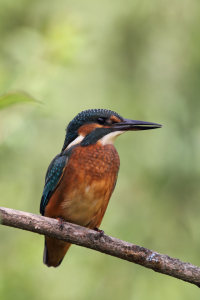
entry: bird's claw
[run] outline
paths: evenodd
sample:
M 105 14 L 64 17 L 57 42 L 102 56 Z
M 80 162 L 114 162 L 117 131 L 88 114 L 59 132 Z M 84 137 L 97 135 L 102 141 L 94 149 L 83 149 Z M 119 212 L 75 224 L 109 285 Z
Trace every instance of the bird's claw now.
M 59 223 L 59 229 L 62 231 L 64 227 L 64 224 L 65 220 L 60 217 L 57 218 L 57 219 Z
M 98 232 L 99 233 L 99 237 L 102 237 L 103 236 L 105 232 L 104 231 L 99 229 L 99 228 L 95 226 L 94 230 Z

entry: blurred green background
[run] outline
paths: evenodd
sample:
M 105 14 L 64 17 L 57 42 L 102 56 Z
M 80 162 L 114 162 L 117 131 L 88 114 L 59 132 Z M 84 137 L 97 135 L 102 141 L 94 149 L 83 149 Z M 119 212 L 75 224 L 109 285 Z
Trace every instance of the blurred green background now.
M 40 200 L 43 189 L 45 173 L 52 158 L 61 150 L 65 133 L 65 127 L 78 112 L 91 108 L 104 108 L 114 110 L 126 118 L 155 122 L 163 124 L 163 129 L 143 132 L 129 132 L 118 138 L 115 143 L 121 159 L 121 165 L 117 185 L 104 218 L 101 228 L 109 235 L 171 256 L 196 265 L 200 265 L 200 102 L 200 40 L 199 36 L 200 20 L 200 2 L 193 0 L 151 0 L 142 1 L 104 0 L 100 1 L 84 0 L 62 1 L 33 0 L 0 0 L 0 94 L 16 89 L 24 90 L 45 104 L 39 106 L 23 105 L 16 105 L 0 111 L 0 206 L 8 207 L 38 214 Z M 80 247 L 72 246 L 60 267 L 56 269 L 45 267 L 42 262 L 44 241 L 43 236 L 11 228 L 0 226 L 0 299 L 5 300 L 15 299 L 82 300 L 98 299 L 171 300 L 199 299 L 199 289 L 191 285 L 122 260 Z

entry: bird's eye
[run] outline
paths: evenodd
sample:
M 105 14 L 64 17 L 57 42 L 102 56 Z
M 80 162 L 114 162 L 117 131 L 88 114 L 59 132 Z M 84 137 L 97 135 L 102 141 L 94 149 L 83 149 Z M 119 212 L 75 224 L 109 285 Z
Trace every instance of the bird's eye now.
M 97 119 L 97 122 L 102 125 L 105 123 L 105 119 L 100 117 Z

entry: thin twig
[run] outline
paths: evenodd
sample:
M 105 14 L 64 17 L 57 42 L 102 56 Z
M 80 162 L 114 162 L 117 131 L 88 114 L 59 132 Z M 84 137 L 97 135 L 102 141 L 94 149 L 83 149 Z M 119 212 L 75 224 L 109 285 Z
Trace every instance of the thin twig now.
M 67 242 L 92 249 L 113 256 L 132 262 L 153 270 L 157 272 L 162 273 L 193 284 L 200 287 L 200 268 L 189 263 L 185 263 L 177 259 L 172 258 L 166 255 L 163 255 L 145 248 L 105 235 L 100 236 L 98 232 L 73 224 L 65 222 L 62 231 L 60 228 L 59 222 L 54 219 L 41 216 L 24 212 L 6 208 L 0 207 L 1 223 L 4 225 L 38 233 L 43 235 L 47 235 Z

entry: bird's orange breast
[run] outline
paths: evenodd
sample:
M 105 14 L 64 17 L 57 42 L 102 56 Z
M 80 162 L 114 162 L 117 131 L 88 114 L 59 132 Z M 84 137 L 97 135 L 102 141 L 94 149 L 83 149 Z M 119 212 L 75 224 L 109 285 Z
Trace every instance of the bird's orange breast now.
M 119 156 L 114 146 L 110 144 L 104 146 L 100 144 L 93 145 L 90 145 L 86 147 L 77 146 L 72 153 L 65 169 L 63 177 L 50 199 L 45 211 L 45 216 L 56 217 L 60 216 L 67 221 L 91 228 L 98 227 L 100 224 L 115 186 L 116 181 L 119 168 Z

